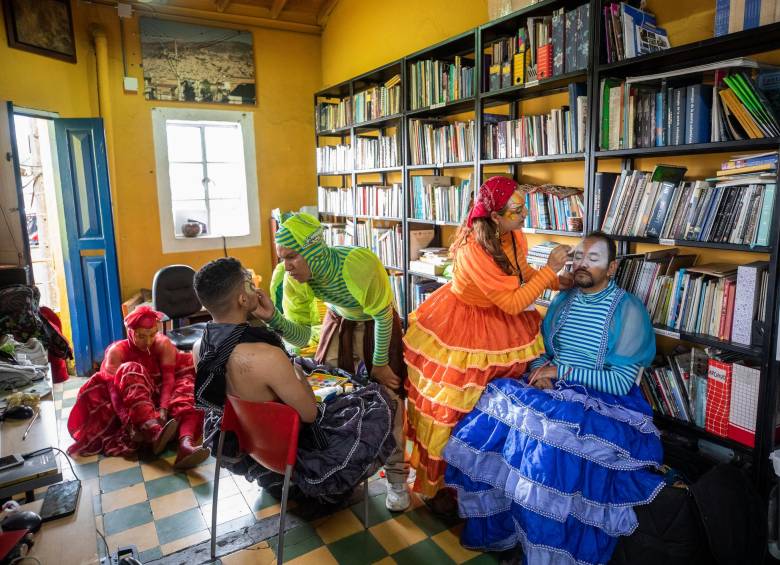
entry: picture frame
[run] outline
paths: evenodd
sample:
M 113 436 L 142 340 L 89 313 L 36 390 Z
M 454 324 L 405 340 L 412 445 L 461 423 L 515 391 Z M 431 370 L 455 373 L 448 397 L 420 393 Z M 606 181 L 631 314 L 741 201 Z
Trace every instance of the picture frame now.
M 8 43 L 10 47 L 76 64 L 76 48 L 70 0 L 2 0 L 2 6 Z

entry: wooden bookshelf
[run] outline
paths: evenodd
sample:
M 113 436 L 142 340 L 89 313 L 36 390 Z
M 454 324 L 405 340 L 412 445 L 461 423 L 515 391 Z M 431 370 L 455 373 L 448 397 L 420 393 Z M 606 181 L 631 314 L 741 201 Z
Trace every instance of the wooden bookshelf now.
M 399 166 L 385 169 L 349 170 L 337 173 L 318 173 L 318 178 L 340 176 L 343 186 L 356 186 L 359 175 L 378 175 L 382 184 L 401 183 L 403 218 L 380 218 L 402 223 L 404 265 L 387 268 L 403 273 L 405 304 L 400 304 L 404 319 L 410 308 L 413 277 L 445 283 L 446 279 L 409 270 L 409 232 L 412 227 L 433 226 L 437 235 L 432 245 L 446 245 L 443 230 L 454 230 L 457 224 L 415 219 L 411 214 L 410 198 L 413 175 L 422 173 L 462 175 L 473 170 L 472 190 L 477 188 L 485 173 L 509 173 L 519 182 L 543 169 L 566 168 L 568 177 L 582 180 L 558 183 L 582 187 L 585 210 L 583 234 L 593 229 L 595 175 L 601 166 L 613 172 L 616 160 L 623 169 L 632 168 L 635 159 L 649 160 L 667 158 L 696 160 L 702 156 L 734 154 L 780 149 L 780 138 L 612 150 L 601 150 L 599 144 L 600 125 L 599 88 L 601 78 L 635 76 L 690 67 L 743 56 L 748 57 L 780 49 L 780 23 L 685 44 L 671 38 L 673 46 L 665 51 L 607 64 L 602 14 L 603 0 L 545 0 L 438 43 L 355 78 L 316 93 L 314 98 L 351 96 L 367 85 L 387 80 L 391 73 L 401 73 L 401 110 L 399 114 L 314 134 L 316 143 L 326 137 L 348 140 L 370 127 L 382 131 L 392 128 L 398 133 Z M 719 252 L 726 261 L 732 252 L 767 256 L 770 264 L 765 334 L 761 343 L 745 346 L 704 335 L 680 332 L 659 326 L 654 329 L 659 336 L 739 354 L 760 364 L 761 378 L 755 448 L 713 435 L 691 424 L 658 414 L 654 417 L 658 427 L 697 440 L 704 440 L 727 447 L 752 462 L 753 478 L 765 490 L 770 477 L 768 457 L 774 446 L 774 410 L 778 389 L 777 338 L 780 229 L 774 221 L 767 246 L 755 247 L 744 245 L 637 237 L 614 236 L 623 254 L 648 246 L 671 246 L 699 249 L 707 253 Z M 590 7 L 588 26 L 590 44 L 586 69 L 484 92 L 482 54 L 490 43 L 511 35 L 530 17 L 550 15 L 556 9 L 570 10 L 587 3 Z M 518 118 L 522 105 L 541 103 L 567 92 L 569 83 L 584 85 L 588 112 L 584 152 L 518 158 L 484 159 L 483 136 L 484 116 L 498 111 L 510 119 Z M 411 119 L 448 119 L 475 120 L 474 161 L 411 165 L 408 131 Z M 456 56 L 469 58 L 474 67 L 473 96 L 411 110 L 409 89 L 410 64 L 426 59 L 452 60 Z M 581 238 L 582 233 L 551 230 L 525 230 L 533 236 Z M 778 218 L 780 192 L 776 190 L 773 217 Z M 652 12 L 654 4 L 673 0 L 650 0 L 648 10 Z M 354 215 L 352 219 L 372 221 L 381 219 Z M 546 307 L 549 302 L 537 300 L 537 306 Z

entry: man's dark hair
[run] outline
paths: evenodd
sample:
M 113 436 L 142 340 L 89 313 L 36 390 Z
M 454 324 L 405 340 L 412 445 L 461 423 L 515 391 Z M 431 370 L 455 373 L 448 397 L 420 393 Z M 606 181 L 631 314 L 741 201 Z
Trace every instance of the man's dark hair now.
M 617 255 L 617 247 L 615 242 L 611 236 L 601 231 L 593 231 L 587 234 L 586 239 L 594 239 L 603 241 L 606 245 L 608 250 L 608 263 L 610 263 L 616 259 Z
M 245 271 L 239 260 L 230 257 L 213 260 L 202 267 L 195 275 L 193 284 L 197 295 L 203 306 L 212 313 L 220 313 L 226 310 L 234 292 L 238 286 L 243 284 L 246 276 Z

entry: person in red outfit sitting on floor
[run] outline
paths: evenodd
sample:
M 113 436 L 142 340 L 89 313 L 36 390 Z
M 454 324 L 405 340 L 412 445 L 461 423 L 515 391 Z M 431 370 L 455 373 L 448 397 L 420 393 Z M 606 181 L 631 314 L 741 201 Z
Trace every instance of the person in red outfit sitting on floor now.
M 100 369 L 79 391 L 75 404 L 68 418 L 68 429 L 75 442 L 68 450 L 70 454 L 89 455 L 100 453 L 111 456 L 120 456 L 134 453 L 143 445 L 149 446 L 154 454 L 161 453 L 178 432 L 179 444 L 175 467 L 181 469 L 198 465 L 210 455 L 209 450 L 201 446 L 203 422 L 203 413 L 194 407 L 194 388 L 195 372 L 191 354 L 179 351 L 168 338 L 158 332 L 158 323 L 163 315 L 147 306 L 140 306 L 125 318 L 128 338 L 109 345 Z

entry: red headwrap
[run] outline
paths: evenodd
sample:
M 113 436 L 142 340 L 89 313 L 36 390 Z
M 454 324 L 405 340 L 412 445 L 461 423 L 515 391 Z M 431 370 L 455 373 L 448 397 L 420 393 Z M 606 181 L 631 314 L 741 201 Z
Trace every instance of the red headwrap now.
M 501 210 L 507 203 L 512 194 L 518 189 L 518 184 L 512 179 L 499 176 L 495 176 L 490 178 L 482 184 L 479 190 L 476 201 L 468 216 L 467 225 L 471 228 L 474 218 L 488 218 L 493 211 Z
M 144 305 L 136 308 L 123 319 L 128 330 L 133 330 L 139 328 L 145 328 L 147 329 L 156 327 L 158 322 L 163 319 L 164 315 L 150 307 Z

